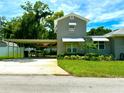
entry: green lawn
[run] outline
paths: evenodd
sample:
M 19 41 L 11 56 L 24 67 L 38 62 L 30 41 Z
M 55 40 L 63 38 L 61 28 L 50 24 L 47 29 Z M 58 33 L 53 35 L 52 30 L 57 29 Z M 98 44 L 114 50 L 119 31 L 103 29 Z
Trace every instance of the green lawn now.
M 103 62 L 91 61 L 75 60 L 58 60 L 58 65 L 66 71 L 75 76 L 90 77 L 124 77 L 124 61 L 117 61 L 105 62 L 105 61 Z

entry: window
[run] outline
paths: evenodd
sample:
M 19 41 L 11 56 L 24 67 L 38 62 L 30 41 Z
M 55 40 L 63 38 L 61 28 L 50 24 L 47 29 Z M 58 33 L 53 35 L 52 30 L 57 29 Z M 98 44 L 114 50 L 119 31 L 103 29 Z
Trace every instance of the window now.
M 77 52 L 77 48 L 69 47 L 71 48 L 67 48 L 67 53 L 76 53 Z
M 73 48 L 73 52 L 76 53 L 77 51 L 77 49 L 75 48 Z
M 94 44 L 95 44 L 97 49 L 105 49 L 105 43 L 101 41 L 97 42 L 94 42 Z
M 69 25 L 69 31 L 75 31 L 75 25 Z
M 69 53 L 77 53 L 78 52 L 77 48 L 77 44 L 69 43 L 67 44 L 66 45 L 66 52 Z
M 67 52 L 70 53 L 71 53 L 71 48 L 67 48 Z
M 104 46 L 104 42 L 99 42 L 99 49 L 104 49 L 105 45 Z

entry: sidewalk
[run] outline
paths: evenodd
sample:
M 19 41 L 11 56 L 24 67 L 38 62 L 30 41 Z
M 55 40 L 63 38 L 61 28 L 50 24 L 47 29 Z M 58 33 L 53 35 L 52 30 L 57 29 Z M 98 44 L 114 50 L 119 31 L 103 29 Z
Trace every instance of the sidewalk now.
M 58 66 L 57 65 L 57 59 L 14 59 L 12 60 L 8 60 L 0 61 L 0 74 L 3 75 L 23 75 L 21 74 L 26 75 L 70 75 Z

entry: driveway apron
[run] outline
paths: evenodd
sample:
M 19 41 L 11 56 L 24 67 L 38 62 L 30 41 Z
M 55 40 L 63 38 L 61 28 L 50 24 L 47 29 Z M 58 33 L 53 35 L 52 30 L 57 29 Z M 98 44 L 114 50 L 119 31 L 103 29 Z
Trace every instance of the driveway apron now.
M 28 75 L 26 74 L 34 75 L 32 74 L 41 75 L 68 75 L 68 73 L 62 69 L 57 65 L 57 59 L 12 59 L 14 60 L 10 59 L 12 60 L 6 60 L 0 61 L 0 74 L 4 74 L 17 75 L 23 75 L 21 74 Z

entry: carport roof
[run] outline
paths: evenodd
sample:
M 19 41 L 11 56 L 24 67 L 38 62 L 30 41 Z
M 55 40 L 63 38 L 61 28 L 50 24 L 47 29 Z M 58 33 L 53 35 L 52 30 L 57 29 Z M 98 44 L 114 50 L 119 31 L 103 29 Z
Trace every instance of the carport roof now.
M 57 40 L 53 39 L 5 39 L 6 41 L 18 43 L 26 43 L 24 44 L 31 43 L 29 44 L 34 43 L 42 43 L 40 44 L 47 43 L 57 43 Z

